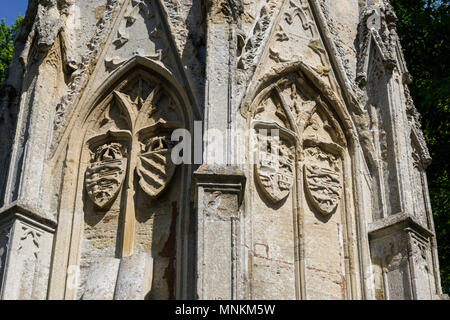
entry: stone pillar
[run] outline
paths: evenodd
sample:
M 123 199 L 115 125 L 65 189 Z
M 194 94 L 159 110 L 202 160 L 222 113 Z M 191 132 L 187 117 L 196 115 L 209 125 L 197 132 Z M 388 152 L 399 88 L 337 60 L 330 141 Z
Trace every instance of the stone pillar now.
M 4 208 L 0 212 L 0 299 L 5 300 L 43 300 L 47 298 L 47 291 L 51 258 L 51 251 L 56 222 L 42 218 L 28 209 L 15 204 Z
M 237 298 L 238 285 L 240 276 L 239 241 L 239 226 L 241 222 L 240 205 L 242 201 L 246 179 L 242 171 L 233 166 L 205 166 L 199 168 L 195 173 L 194 179 L 195 183 L 195 201 L 197 216 L 197 259 L 196 282 L 196 298 L 204 300 L 209 299 L 228 300 Z
M 371 224 L 369 234 L 371 253 L 375 276 L 375 294 L 377 299 L 398 300 L 422 300 L 439 299 L 437 292 L 433 261 L 431 250 L 434 234 L 420 225 L 414 218 L 407 214 L 403 214 L 391 219 L 388 221 L 379 221 Z
M 235 143 L 233 135 L 233 121 L 239 112 L 233 106 L 236 94 L 233 82 L 234 72 L 236 61 L 236 28 L 238 17 L 243 10 L 238 1 L 207 1 L 207 42 L 206 71 L 205 105 L 204 162 L 208 164 L 226 164 L 235 163 L 237 149 Z

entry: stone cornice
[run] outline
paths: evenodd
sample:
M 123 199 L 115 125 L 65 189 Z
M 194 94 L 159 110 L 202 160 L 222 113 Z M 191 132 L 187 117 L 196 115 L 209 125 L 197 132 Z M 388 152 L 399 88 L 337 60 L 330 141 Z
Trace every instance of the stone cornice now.
M 196 187 L 202 187 L 208 190 L 219 191 L 238 194 L 239 204 L 242 202 L 245 188 L 246 180 L 244 173 L 240 168 L 236 166 L 214 165 L 202 165 L 194 174 L 194 178 L 193 182 Z M 198 188 L 193 188 L 196 190 L 194 197 L 197 199 Z
M 55 220 L 44 217 L 35 212 L 37 211 L 24 204 L 17 201 L 10 204 L 0 208 L 0 224 L 3 224 L 11 220 L 16 218 L 29 223 L 37 227 L 53 233 L 56 229 L 57 223 Z
M 434 237 L 434 233 L 430 230 L 424 227 L 412 216 L 405 213 L 398 213 L 382 220 L 378 220 L 370 224 L 368 229 L 369 239 L 374 239 L 382 237 L 390 233 L 398 230 L 403 229 L 409 228 L 417 232 L 421 235 L 425 237 Z

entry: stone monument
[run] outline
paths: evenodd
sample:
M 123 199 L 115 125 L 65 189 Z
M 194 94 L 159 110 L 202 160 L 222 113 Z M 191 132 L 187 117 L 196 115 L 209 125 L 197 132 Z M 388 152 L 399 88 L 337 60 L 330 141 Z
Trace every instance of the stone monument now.
M 0 95 L 0 298 L 10 299 L 442 299 L 436 241 L 425 171 L 431 160 L 420 126 L 419 115 L 408 92 L 409 75 L 396 31 L 396 17 L 388 0 L 31 0 L 15 42 L 15 53 Z

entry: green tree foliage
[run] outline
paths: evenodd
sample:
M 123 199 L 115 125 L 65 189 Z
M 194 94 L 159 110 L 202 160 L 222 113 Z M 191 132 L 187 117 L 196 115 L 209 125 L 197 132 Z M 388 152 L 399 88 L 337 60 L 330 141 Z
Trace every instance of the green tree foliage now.
M 5 74 L 6 69 L 11 61 L 13 55 L 14 45 L 14 39 L 17 31 L 20 25 L 24 18 L 19 15 L 19 17 L 13 25 L 7 26 L 3 18 L 0 24 L 0 84 L 4 80 Z
M 413 83 L 410 88 L 415 104 L 422 117 L 422 124 L 425 136 L 433 161 L 427 171 L 429 189 L 437 236 L 443 292 L 450 293 L 450 212 L 449 208 L 450 180 L 449 161 L 450 151 L 450 51 L 450 23 L 449 0 L 390 0 L 399 19 L 397 26 L 399 35 L 409 70 L 414 79 Z

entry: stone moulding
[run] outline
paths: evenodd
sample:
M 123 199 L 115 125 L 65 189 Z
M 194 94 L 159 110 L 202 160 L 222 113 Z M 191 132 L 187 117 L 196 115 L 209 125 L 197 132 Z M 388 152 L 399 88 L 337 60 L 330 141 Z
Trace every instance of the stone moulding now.
M 63 96 L 55 108 L 54 125 L 54 132 L 51 146 L 51 150 L 54 150 L 61 137 L 62 132 L 66 126 L 67 120 L 71 111 L 71 109 L 79 98 L 79 94 L 85 86 L 92 70 L 91 66 L 95 61 L 101 47 L 106 38 L 107 32 L 115 10 L 120 1 L 118 0 L 108 0 L 103 16 L 101 19 L 96 32 L 88 45 L 85 53 L 79 66 L 72 76 L 71 82 L 69 85 L 69 90 Z
M 383 220 L 377 221 L 369 225 L 369 229 L 368 231 L 370 239 L 375 239 L 386 234 L 396 230 L 401 229 L 408 227 L 425 237 L 430 238 L 435 236 L 434 232 L 422 226 L 422 224 L 418 223 L 415 218 L 409 215 L 400 213 L 395 215 L 394 215 L 387 219 Z
M 1 225 L 12 219 L 17 218 L 22 219 L 28 223 L 52 233 L 55 232 L 57 225 L 57 220 L 45 218 L 42 214 L 36 212 L 36 209 L 32 209 L 27 206 L 22 204 L 19 202 L 14 202 L 10 204 L 1 208 L 0 209 L 0 225 Z
M 198 186 L 201 186 L 210 191 L 221 191 L 234 193 L 238 195 L 239 203 L 242 203 L 246 184 L 246 178 L 244 172 L 237 166 L 204 165 L 195 171 L 193 180 L 194 190 L 198 190 Z M 195 205 L 198 200 L 198 194 L 194 192 L 193 199 Z
M 259 81 L 255 81 L 253 85 L 248 87 L 248 91 L 240 107 L 240 111 L 244 118 L 248 118 L 250 110 L 255 98 L 266 88 L 267 84 L 273 82 L 291 73 L 301 72 L 313 84 L 318 88 L 321 88 L 321 94 L 329 101 L 340 118 L 341 123 L 343 124 L 347 131 L 347 137 L 356 142 L 359 140 L 357 128 L 352 120 L 352 117 L 344 102 L 337 95 L 320 77 L 313 69 L 302 61 L 297 61 L 299 62 L 286 63 L 281 64 L 262 77 Z M 353 143 L 351 146 L 354 147 Z

